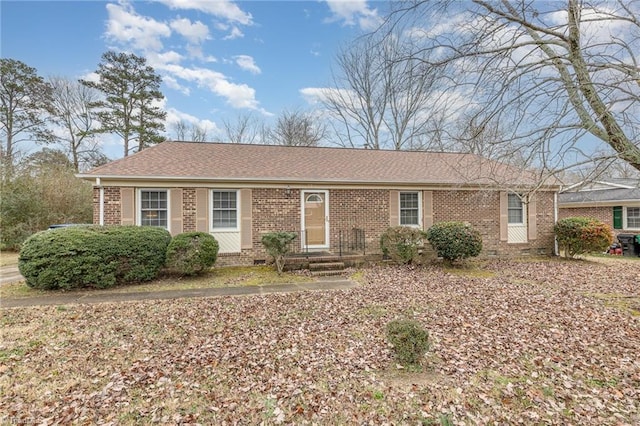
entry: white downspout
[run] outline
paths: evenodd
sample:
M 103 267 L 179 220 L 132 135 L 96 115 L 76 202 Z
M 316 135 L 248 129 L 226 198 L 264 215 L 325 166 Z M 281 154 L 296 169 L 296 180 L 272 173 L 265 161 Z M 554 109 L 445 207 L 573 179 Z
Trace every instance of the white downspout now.
M 559 214 L 558 207 L 558 191 L 554 192 L 554 227 L 556 223 L 557 223 Z M 555 236 L 555 232 L 554 234 L 554 252 L 555 256 L 559 256 L 559 250 L 557 238 Z
M 104 225 L 104 189 L 101 184 L 101 180 L 98 176 L 96 179 L 96 184 L 99 189 L 99 225 Z

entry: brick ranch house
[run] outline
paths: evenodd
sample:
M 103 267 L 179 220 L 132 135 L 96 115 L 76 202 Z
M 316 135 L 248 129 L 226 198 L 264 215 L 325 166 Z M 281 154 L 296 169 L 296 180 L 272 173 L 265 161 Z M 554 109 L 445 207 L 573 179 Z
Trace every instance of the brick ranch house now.
M 540 186 L 533 174 L 470 154 L 231 144 L 225 143 L 165 142 L 79 175 L 94 184 L 94 223 L 108 225 L 145 225 L 166 227 L 172 234 L 196 230 L 211 233 L 220 243 L 219 264 L 247 264 L 263 262 L 266 256 L 260 239 L 264 233 L 276 231 L 297 231 L 296 250 L 329 252 L 334 254 L 353 251 L 369 254 L 380 253 L 379 237 L 389 226 L 404 225 L 426 229 L 436 222 L 453 220 L 469 222 L 483 234 L 483 256 L 534 254 L 552 254 L 554 250 L 553 226 L 557 218 L 557 185 Z
M 559 196 L 559 218 L 582 216 L 595 218 L 611 226 L 615 234 L 640 234 L 640 181 L 636 179 L 611 179 L 606 181 L 580 182 L 563 189 Z

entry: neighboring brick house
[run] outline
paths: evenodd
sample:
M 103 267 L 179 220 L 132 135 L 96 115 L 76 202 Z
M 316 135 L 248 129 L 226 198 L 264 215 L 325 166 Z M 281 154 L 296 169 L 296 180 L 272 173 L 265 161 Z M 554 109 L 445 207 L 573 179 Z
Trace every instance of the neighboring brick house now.
M 220 243 L 220 261 L 224 263 L 253 263 L 266 258 L 260 236 L 270 231 L 292 231 L 298 233 L 297 250 L 308 251 L 380 253 L 379 237 L 389 226 L 404 225 L 426 229 L 436 222 L 454 220 L 469 222 L 483 234 L 483 255 L 552 254 L 554 249 L 553 226 L 557 217 L 556 201 L 558 186 L 539 186 L 534 174 L 470 154 L 231 144 L 217 143 L 166 142 L 94 169 L 78 176 L 94 182 L 94 223 L 163 226 L 173 234 L 196 230 L 211 233 Z
M 632 179 L 611 179 L 607 181 L 582 182 L 566 187 L 559 195 L 559 218 L 579 216 L 593 217 L 611 226 L 616 234 L 640 234 L 640 180 Z

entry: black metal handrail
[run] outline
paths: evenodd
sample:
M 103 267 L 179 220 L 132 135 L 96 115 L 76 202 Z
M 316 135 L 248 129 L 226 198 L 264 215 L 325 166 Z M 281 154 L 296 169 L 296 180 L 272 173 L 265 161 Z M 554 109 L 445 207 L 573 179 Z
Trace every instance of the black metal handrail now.
M 331 241 L 328 248 L 335 254 L 342 256 L 348 254 L 366 254 L 366 237 L 364 229 L 355 227 L 348 229 L 332 230 L 331 235 Z M 297 230 L 288 232 L 294 232 L 298 237 L 290 243 L 289 254 L 306 254 L 310 253 L 306 230 Z

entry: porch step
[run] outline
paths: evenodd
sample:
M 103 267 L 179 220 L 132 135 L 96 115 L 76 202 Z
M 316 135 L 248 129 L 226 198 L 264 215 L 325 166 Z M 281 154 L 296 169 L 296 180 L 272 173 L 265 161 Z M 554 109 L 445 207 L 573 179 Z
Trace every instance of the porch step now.
M 338 269 L 343 270 L 345 265 L 344 266 L 344 262 L 310 262 L 309 265 L 309 269 L 313 271 L 316 270 L 334 270 Z
M 324 276 L 339 275 L 343 273 L 345 267 L 344 262 L 312 262 L 308 264 L 312 276 Z

